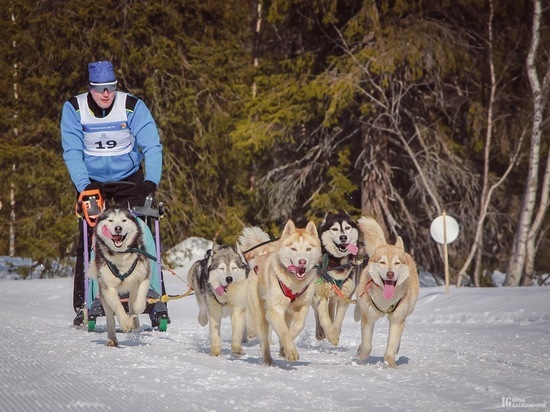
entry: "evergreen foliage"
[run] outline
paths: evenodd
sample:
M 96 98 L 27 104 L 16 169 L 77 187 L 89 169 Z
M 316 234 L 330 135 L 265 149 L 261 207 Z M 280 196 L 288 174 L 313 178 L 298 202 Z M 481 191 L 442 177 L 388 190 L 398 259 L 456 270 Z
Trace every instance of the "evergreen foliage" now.
M 63 163 L 59 132 L 60 112 L 65 100 L 86 90 L 88 61 L 108 59 L 114 63 L 120 89 L 142 98 L 155 116 L 164 148 L 164 173 L 156 198 L 167 206 L 162 228 L 165 250 L 192 235 L 233 244 L 244 224 L 260 225 L 275 236 L 289 217 L 302 224 L 307 219 L 320 220 L 328 210 L 345 209 L 355 217 L 366 214 L 378 217 L 391 240 L 400 234 L 423 268 L 442 274 L 441 252 L 429 238 L 429 225 L 439 211 L 426 189 L 426 179 L 439 205 L 461 222 L 461 237 L 451 248 L 453 269 L 462 264 L 472 241 L 477 214 L 487 117 L 488 72 L 487 39 L 488 8 L 484 1 L 460 0 L 450 2 L 325 0 L 264 0 L 260 35 L 255 38 L 257 1 L 117 1 L 75 2 L 10 0 L 0 23 L 0 86 L 5 92 L 0 111 L 0 226 L 3 234 L 10 232 L 10 188 L 15 188 L 16 254 L 42 261 L 73 256 L 78 233 L 74 209 L 74 191 Z M 530 121 L 530 94 L 524 71 L 531 17 L 530 1 L 496 2 L 494 57 L 499 84 L 491 163 L 492 179 L 498 179 L 509 162 L 509 156 Z M 503 269 L 511 244 L 524 184 L 527 158 L 523 156 L 507 183 L 495 196 L 486 225 L 485 267 Z M 540 269 L 550 269 L 550 241 L 539 245 Z M 8 235 L 1 236 L 0 254 L 8 254 Z M 543 43 L 549 45 L 550 32 L 543 30 Z M 548 147 L 548 129 L 542 136 Z

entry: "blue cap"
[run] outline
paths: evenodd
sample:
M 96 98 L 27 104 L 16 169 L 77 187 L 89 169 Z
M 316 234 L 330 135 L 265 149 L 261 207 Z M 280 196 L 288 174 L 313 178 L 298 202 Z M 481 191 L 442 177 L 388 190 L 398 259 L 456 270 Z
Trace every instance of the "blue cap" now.
M 112 63 L 108 61 L 99 61 L 97 62 L 92 62 L 88 64 L 89 76 L 89 82 L 92 84 L 103 84 L 116 83 L 116 79 Z

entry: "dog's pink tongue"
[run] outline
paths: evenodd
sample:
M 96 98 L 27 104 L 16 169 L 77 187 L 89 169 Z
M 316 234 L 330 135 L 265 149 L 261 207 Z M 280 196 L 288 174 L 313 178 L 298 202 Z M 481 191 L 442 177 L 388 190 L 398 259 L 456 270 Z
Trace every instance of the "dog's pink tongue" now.
M 386 283 L 384 284 L 383 295 L 386 300 L 387 300 L 391 299 L 394 295 L 395 286 L 392 282 L 391 284 Z
M 102 231 L 103 235 L 110 239 L 113 239 L 113 236 L 110 231 L 107 227 L 108 226 L 102 226 Z
M 225 292 L 225 289 L 223 285 L 220 285 L 214 289 L 217 294 L 221 296 L 223 296 Z
M 350 243 L 347 246 L 347 250 L 353 255 L 357 255 L 358 251 L 358 247 L 354 244 Z

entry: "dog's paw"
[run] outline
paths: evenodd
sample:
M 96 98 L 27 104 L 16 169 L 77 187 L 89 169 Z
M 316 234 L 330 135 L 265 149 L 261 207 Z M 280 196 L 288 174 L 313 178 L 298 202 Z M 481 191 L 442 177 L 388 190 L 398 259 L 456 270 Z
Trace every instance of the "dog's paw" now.
M 371 349 L 363 349 L 363 347 L 364 346 L 360 345 L 357 352 L 357 358 L 362 361 L 363 361 L 369 357 L 371 352 Z
M 262 360 L 262 364 L 268 366 L 274 365 L 273 364 L 273 360 L 271 356 L 268 357 L 264 356 Z
M 239 356 L 243 355 L 244 352 L 241 346 L 232 346 L 231 350 L 233 355 Z
M 385 363 L 388 367 L 393 368 L 397 368 L 397 365 L 395 361 L 395 358 L 391 356 L 386 355 L 384 358 Z
M 134 320 L 137 316 L 138 315 L 132 315 L 130 316 L 126 316 L 119 320 L 120 325 L 121 329 L 124 333 L 132 332 L 132 331 L 136 330 Z
M 322 328 L 316 331 L 316 339 L 319 341 L 321 341 L 325 339 L 326 338 L 324 330 Z
M 118 347 L 118 343 L 116 339 L 115 340 L 109 339 L 107 339 L 106 346 L 109 347 Z
M 298 361 L 299 359 L 299 354 L 296 348 L 295 347 L 291 348 L 286 348 L 286 349 L 281 347 L 280 353 L 282 357 L 284 357 L 287 361 L 292 362 Z
M 210 352 L 210 355 L 214 357 L 217 357 L 221 355 L 221 349 L 219 348 L 212 348 Z
M 339 335 L 337 334 L 332 334 L 327 336 L 328 341 L 333 345 L 336 346 L 339 344 Z

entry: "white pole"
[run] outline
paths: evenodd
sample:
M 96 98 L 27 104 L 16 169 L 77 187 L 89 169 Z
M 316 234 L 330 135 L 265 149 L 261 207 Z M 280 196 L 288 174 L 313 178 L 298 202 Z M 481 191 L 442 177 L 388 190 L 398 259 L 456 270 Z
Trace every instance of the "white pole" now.
M 446 211 L 442 211 L 443 221 L 443 237 L 444 257 L 445 275 L 446 293 L 449 293 L 449 276 L 448 252 L 447 241 L 446 219 Z

